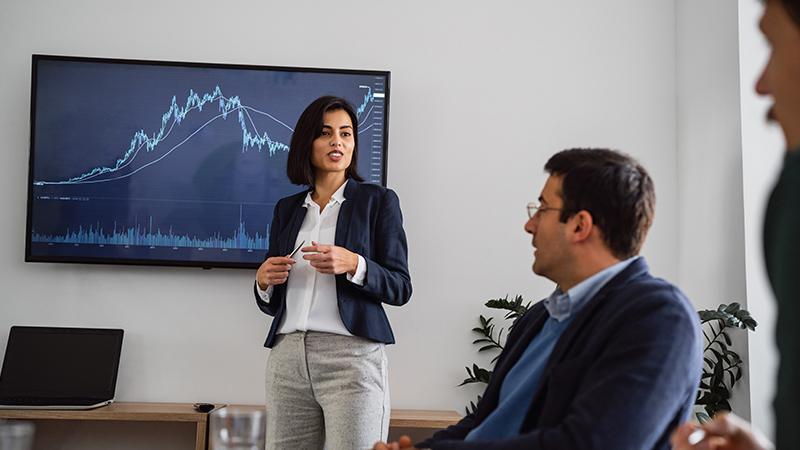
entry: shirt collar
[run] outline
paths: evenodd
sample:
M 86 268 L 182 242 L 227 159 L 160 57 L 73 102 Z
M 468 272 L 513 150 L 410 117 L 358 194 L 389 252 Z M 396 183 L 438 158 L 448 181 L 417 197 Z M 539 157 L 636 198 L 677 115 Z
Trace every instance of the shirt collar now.
M 344 183 L 334 192 L 331 198 L 330 202 L 338 203 L 339 204 L 343 203 L 346 199 L 344 196 L 344 191 L 350 179 L 346 179 Z M 313 203 L 312 196 L 313 190 L 310 190 L 307 194 L 303 203 L 303 207 L 308 207 Z
M 609 281 L 641 256 L 635 256 L 614 264 L 582 281 L 574 286 L 565 293 L 558 288 L 544 301 L 544 305 L 551 317 L 561 322 L 571 317 Z

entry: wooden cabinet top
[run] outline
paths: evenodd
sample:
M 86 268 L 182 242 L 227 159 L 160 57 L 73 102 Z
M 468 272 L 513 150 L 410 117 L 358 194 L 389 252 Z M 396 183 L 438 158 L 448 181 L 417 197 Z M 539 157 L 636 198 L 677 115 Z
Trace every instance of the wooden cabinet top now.
M 0 410 L 0 419 L 23 419 L 36 420 L 41 419 L 64 420 L 87 420 L 175 422 L 207 422 L 208 414 L 195 411 L 192 404 L 184 403 L 147 403 L 119 402 L 103 407 L 90 410 L 36 410 L 30 409 L 8 410 Z M 461 419 L 460 415 L 454 411 L 421 410 L 403 409 L 391 409 L 390 426 L 395 427 L 434 429 L 444 428 L 457 422 Z M 241 409 L 265 409 L 259 405 L 229 405 Z
M 32 419 L 77 420 L 98 420 L 174 422 L 205 422 L 208 414 L 195 411 L 192 404 L 184 403 L 144 403 L 120 402 L 89 410 L 36 410 L 32 409 L 0 410 L 0 418 L 7 419 Z

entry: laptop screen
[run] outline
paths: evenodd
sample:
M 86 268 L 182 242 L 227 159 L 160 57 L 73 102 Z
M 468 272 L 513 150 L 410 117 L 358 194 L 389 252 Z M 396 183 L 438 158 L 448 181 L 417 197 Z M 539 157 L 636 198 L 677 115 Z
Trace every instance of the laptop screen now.
M 122 329 L 95 329 L 13 326 L 10 331 L 0 378 L 0 395 L 60 398 L 84 398 L 108 400 L 114 397 L 123 333 Z

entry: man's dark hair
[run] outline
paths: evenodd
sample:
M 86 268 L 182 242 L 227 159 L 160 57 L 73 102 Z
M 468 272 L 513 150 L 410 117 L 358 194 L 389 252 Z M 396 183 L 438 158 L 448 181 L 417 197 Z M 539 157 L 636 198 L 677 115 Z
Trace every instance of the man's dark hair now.
M 350 104 L 342 98 L 331 96 L 323 96 L 311 103 L 303 112 L 297 122 L 290 143 L 287 165 L 287 175 L 292 184 L 313 186 L 315 181 L 314 169 L 312 165 L 312 155 L 313 143 L 323 132 L 323 117 L 326 112 L 344 110 L 349 116 L 353 126 L 352 131 L 354 139 L 354 147 L 351 162 L 345 173 L 345 177 L 360 181 L 364 180 L 357 172 L 358 150 L 358 119 L 354 110 Z
M 783 6 L 786 10 L 789 15 L 794 21 L 797 26 L 800 26 L 800 0 L 774 0 L 776 1 L 780 1 Z M 762 3 L 766 4 L 769 0 L 762 0 Z
M 784 7 L 790 16 L 794 21 L 796 25 L 800 27 L 800 0 L 781 0 Z
M 551 156 L 544 168 L 549 174 L 563 177 L 561 197 L 563 201 L 560 221 L 565 222 L 576 213 L 584 210 L 591 214 L 594 223 L 601 231 L 606 244 L 614 256 L 620 259 L 626 259 L 639 253 L 654 217 L 655 197 L 654 184 L 647 172 L 638 162 L 629 156 L 619 152 L 607 149 L 568 149 Z

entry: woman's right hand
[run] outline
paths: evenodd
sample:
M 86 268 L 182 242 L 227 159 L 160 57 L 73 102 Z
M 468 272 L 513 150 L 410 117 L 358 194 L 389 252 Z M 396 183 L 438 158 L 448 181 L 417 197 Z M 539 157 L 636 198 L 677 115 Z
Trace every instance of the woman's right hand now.
M 271 257 L 264 261 L 257 271 L 257 283 L 262 290 L 266 290 L 270 286 L 279 285 L 285 283 L 288 277 L 290 268 L 295 264 L 295 260 L 291 258 L 283 256 Z

